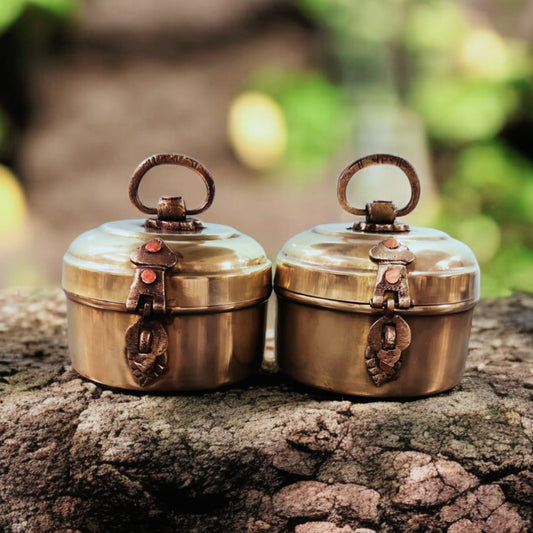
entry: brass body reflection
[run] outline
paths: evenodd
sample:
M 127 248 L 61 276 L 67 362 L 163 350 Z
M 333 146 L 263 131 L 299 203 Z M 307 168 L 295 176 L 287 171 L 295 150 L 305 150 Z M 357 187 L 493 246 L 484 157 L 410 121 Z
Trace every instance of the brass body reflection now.
M 137 315 L 111 310 L 99 309 L 68 299 L 70 353 L 73 366 L 82 375 L 102 384 L 118 388 L 149 391 L 163 391 L 212 389 L 244 379 L 258 370 L 263 357 L 266 308 L 266 301 L 246 308 L 223 312 L 169 315 L 165 323 L 169 341 L 168 354 L 168 369 L 157 382 L 146 387 L 139 386 L 129 370 L 125 352 L 124 331 L 138 319 Z
M 283 372 L 300 382 L 327 390 L 354 395 L 374 397 L 413 397 L 429 395 L 450 389 L 461 381 L 468 348 L 468 341 L 473 308 L 472 303 L 466 311 L 434 315 L 399 312 L 411 328 L 412 342 L 405 354 L 402 368 L 398 379 L 376 387 L 366 371 L 365 358 L 366 339 L 371 325 L 379 316 L 379 312 L 361 312 L 355 305 L 353 310 L 337 310 L 316 307 L 291 300 L 278 295 L 278 315 L 276 337 L 276 351 L 278 364 Z

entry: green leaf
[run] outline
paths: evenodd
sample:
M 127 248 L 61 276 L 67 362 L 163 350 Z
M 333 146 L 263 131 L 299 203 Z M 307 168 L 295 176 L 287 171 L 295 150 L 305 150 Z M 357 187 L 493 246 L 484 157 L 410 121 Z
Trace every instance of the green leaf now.
M 464 9 L 459 3 L 446 0 L 433 0 L 424 2 L 412 2 L 411 11 L 405 29 L 405 40 L 408 47 L 417 51 L 422 50 L 449 52 L 455 50 L 469 29 Z
M 27 0 L 28 3 L 39 7 L 43 9 L 51 12 L 61 17 L 69 17 L 73 15 L 78 11 L 79 5 L 79 0 Z
M 454 144 L 487 139 L 495 136 L 503 126 L 511 113 L 516 108 L 517 100 L 513 91 L 507 85 L 492 84 L 455 78 L 428 77 L 415 84 L 410 99 L 413 107 L 418 110 L 425 122 L 432 137 L 441 141 Z
M 25 5 L 25 0 L 0 0 L 0 33 L 2 33 L 10 26 L 14 23 L 21 13 Z
M 402 32 L 405 11 L 403 2 L 395 0 L 340 0 L 297 0 L 297 3 L 302 10 L 318 21 L 322 25 L 326 27 L 338 38 L 351 41 L 356 40 L 378 43 L 388 43 L 397 38 Z M 345 41 L 346 46 L 350 45 Z
M 346 104 L 343 91 L 336 85 L 328 80 L 321 74 L 314 72 L 291 72 L 274 69 L 265 69 L 255 73 L 250 80 L 249 88 L 264 92 L 276 100 L 282 108 L 287 126 L 288 140 L 287 156 L 285 162 L 290 169 L 297 171 L 315 170 L 333 156 L 338 149 L 347 130 L 347 121 Z
M 461 206 L 464 212 L 472 212 L 462 199 L 469 197 L 469 191 L 475 193 L 479 199 L 478 203 L 480 208 L 502 224 L 529 222 L 533 221 L 533 167 L 530 161 L 522 157 L 503 143 L 496 141 L 486 143 L 476 144 L 466 147 L 459 153 L 454 174 L 446 184 L 444 190 L 445 195 L 451 199 L 451 203 L 456 203 Z

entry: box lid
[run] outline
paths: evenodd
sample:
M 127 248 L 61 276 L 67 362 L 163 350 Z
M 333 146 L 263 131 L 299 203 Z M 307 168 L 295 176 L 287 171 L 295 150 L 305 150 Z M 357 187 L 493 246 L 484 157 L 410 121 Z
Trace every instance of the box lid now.
M 211 175 L 200 163 L 189 157 L 178 154 L 157 154 L 143 161 L 134 173 L 130 185 L 130 199 L 143 213 L 158 214 L 156 218 L 125 220 L 106 223 L 77 237 L 66 252 L 63 262 L 63 287 L 69 295 L 91 305 L 126 311 L 126 302 L 130 299 L 135 277 L 141 269 L 141 285 L 151 285 L 150 275 L 155 280 L 159 272 L 165 272 L 162 289 L 165 293 L 166 309 L 171 312 L 197 312 L 230 309 L 245 306 L 268 297 L 271 290 L 271 264 L 261 246 L 252 238 L 228 226 L 203 222 L 190 216 L 208 208 L 213 201 L 215 188 Z M 138 187 L 143 176 L 150 168 L 162 164 L 174 164 L 187 166 L 198 173 L 206 185 L 207 193 L 204 205 L 197 209 L 188 210 L 182 197 L 162 197 L 156 209 L 145 206 L 138 197 Z
M 468 246 L 435 229 L 409 226 L 395 219 L 397 215 L 405 215 L 415 207 L 419 196 L 419 182 L 413 167 L 404 159 L 386 154 L 377 154 L 357 160 L 342 172 L 338 181 L 338 197 L 341 204 L 349 213 L 366 215 L 365 219 L 357 219 L 353 225 L 341 224 L 326 224 L 315 227 L 292 238 L 284 245 L 277 258 L 275 285 L 277 291 L 340 302 L 375 305 L 378 298 L 394 298 L 398 308 L 455 304 L 463 302 L 476 302 L 479 298 L 479 269 L 475 256 Z M 367 205 L 365 210 L 352 207 L 346 200 L 346 188 L 349 181 L 359 169 L 375 164 L 392 164 L 401 168 L 411 182 L 412 194 L 409 204 L 398 211 L 392 202 L 377 201 Z M 407 286 L 409 304 L 402 302 L 402 294 Z

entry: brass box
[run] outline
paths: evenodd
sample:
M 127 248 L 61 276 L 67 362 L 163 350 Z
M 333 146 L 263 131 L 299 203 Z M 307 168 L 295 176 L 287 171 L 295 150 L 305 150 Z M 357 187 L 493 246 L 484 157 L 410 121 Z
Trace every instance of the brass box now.
M 251 238 L 228 226 L 202 222 L 190 216 L 207 208 L 214 198 L 214 183 L 210 174 L 201 164 L 189 157 L 175 154 L 159 154 L 146 159 L 134 173 L 130 186 L 130 199 L 140 210 L 158 217 L 110 222 L 78 236 L 65 254 L 63 265 L 63 287 L 67 295 L 69 347 L 73 366 L 81 375 L 104 385 L 125 389 L 151 391 L 170 391 L 212 389 L 244 379 L 259 369 L 263 356 L 267 299 L 271 291 L 271 264 L 261 246 Z M 181 197 L 163 197 L 156 208 L 145 207 L 139 199 L 137 189 L 142 178 L 149 169 L 160 164 L 175 164 L 187 166 L 199 173 L 207 187 L 206 201 L 201 208 L 189 211 Z
M 479 267 L 471 250 L 464 244 L 435 229 L 411 227 L 396 220 L 396 216 L 406 214 L 415 207 L 419 196 L 419 181 L 413 168 L 405 159 L 377 153 L 358 160 L 344 170 L 338 180 L 338 198 L 344 208 L 354 214 L 365 214 L 366 218 L 357 220 L 352 224 L 324 224 L 295 236 L 286 243 L 278 256 L 274 283 L 278 304 L 276 340 L 276 354 L 280 369 L 296 380 L 309 385 L 336 392 L 377 398 L 425 396 L 447 390 L 459 383 L 464 370 L 474 306 L 479 299 Z M 350 206 L 346 199 L 346 187 L 353 175 L 362 168 L 377 164 L 392 164 L 400 167 L 408 177 L 412 188 L 412 196 L 408 205 L 398 211 L 392 202 L 375 201 L 362 210 Z

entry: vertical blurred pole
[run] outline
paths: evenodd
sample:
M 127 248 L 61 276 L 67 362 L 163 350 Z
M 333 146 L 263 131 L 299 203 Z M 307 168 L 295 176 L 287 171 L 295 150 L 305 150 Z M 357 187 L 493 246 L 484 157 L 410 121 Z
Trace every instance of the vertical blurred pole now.
M 422 194 L 418 209 L 409 217 L 412 222 L 420 224 L 429 220 L 437 208 L 437 194 L 431 166 L 426 136 L 423 125 L 419 117 L 402 103 L 402 95 L 409 83 L 409 63 L 401 41 L 409 6 L 407 1 L 394 3 L 397 10 L 394 14 L 386 10 L 390 3 L 385 0 L 374 0 L 374 11 L 382 11 L 382 18 L 377 26 L 376 34 L 372 36 L 362 36 L 357 24 L 345 24 L 332 35 L 334 49 L 342 79 L 352 106 L 352 122 L 346 155 L 349 160 L 369 153 L 384 152 L 396 154 L 406 158 L 415 166 L 421 182 Z M 360 205 L 375 199 L 391 199 L 400 204 L 406 203 L 410 192 L 407 182 L 398 178 L 397 170 L 390 167 L 379 167 L 355 180 L 350 192 Z M 349 21 L 356 21 L 363 2 L 337 3 L 337 7 L 347 12 L 337 14 Z M 396 27 L 402 29 L 391 35 L 379 34 L 381 28 Z M 397 15 L 400 10 L 401 20 L 389 20 Z

